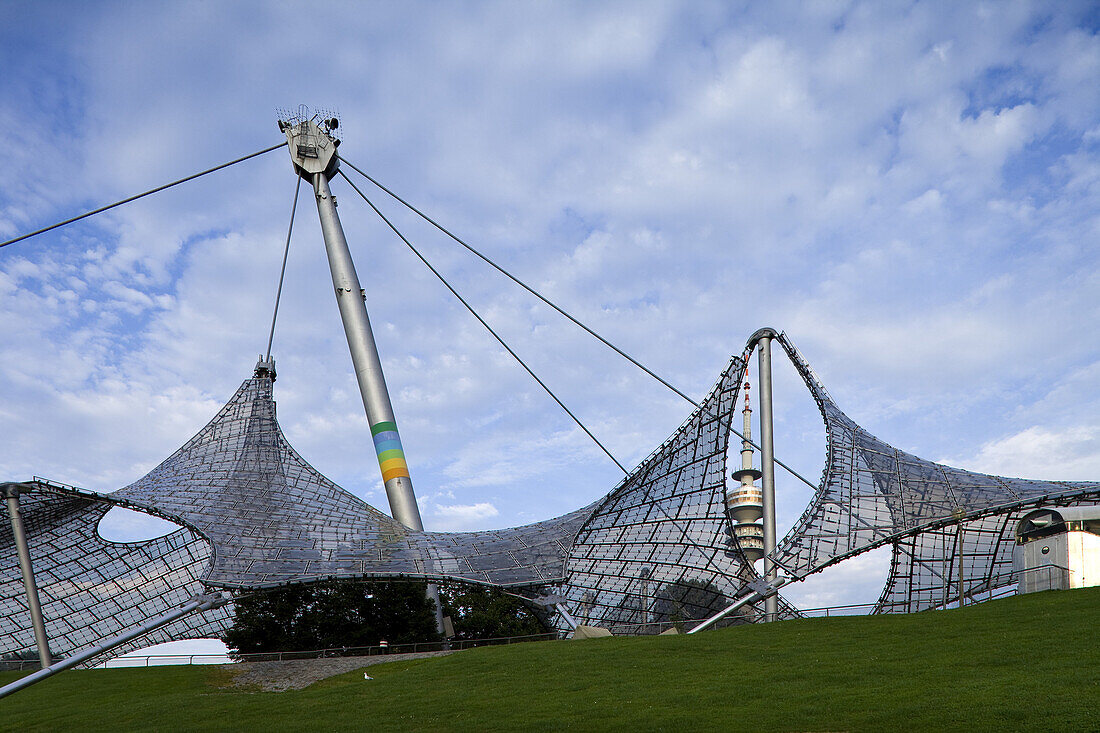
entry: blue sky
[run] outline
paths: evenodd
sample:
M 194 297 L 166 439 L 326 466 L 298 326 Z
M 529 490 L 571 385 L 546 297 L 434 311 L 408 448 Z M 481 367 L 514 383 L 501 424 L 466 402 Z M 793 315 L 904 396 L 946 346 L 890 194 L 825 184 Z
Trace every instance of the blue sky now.
M 0 3 L 0 120 L 5 131 L 6 176 L 0 177 L 0 237 L 6 238 L 278 142 L 274 108 L 309 104 L 339 111 L 344 154 L 693 396 L 702 396 L 751 332 L 766 324 L 788 332 L 846 412 L 880 438 L 920 456 L 990 473 L 1064 479 L 1100 478 L 1100 53 L 1095 6 L 1085 3 L 326 3 Z M 115 490 L 143 475 L 199 429 L 247 378 L 266 339 L 294 181 L 285 153 L 279 152 L 0 251 L 0 417 L 5 425 L 0 474 L 13 481 L 39 475 L 101 491 Z M 338 180 L 334 188 L 364 286 L 425 522 L 429 529 L 479 529 L 546 519 L 590 502 L 614 486 L 620 474 Z M 625 464 L 639 461 L 688 415 L 689 406 L 387 201 L 393 218 Z M 307 196 L 299 210 L 275 348 L 279 418 L 292 444 L 322 472 L 382 509 L 386 505 L 331 289 L 315 214 Z M 824 438 L 811 400 L 785 363 L 777 374 L 777 451 L 811 479 L 820 476 Z M 875 599 L 889 558 L 879 552 L 789 594 L 805 605 Z M 809 498 L 808 489 L 780 476 L 779 529 L 789 528 Z M 140 523 L 119 519 L 118 536 L 139 536 Z

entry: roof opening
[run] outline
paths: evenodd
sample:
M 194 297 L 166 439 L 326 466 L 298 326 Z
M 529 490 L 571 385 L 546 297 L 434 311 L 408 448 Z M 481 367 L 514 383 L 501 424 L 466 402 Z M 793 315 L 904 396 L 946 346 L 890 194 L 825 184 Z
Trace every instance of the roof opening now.
M 110 509 L 100 520 L 97 526 L 97 532 L 101 538 L 110 542 L 121 543 L 131 543 L 152 540 L 169 534 L 181 528 L 178 524 L 148 514 L 116 506 Z

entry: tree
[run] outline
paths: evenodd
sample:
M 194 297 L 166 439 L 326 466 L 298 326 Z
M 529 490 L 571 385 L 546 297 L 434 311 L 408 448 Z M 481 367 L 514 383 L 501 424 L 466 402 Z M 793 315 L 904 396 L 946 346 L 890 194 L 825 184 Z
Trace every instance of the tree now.
M 444 615 L 451 616 L 456 639 L 478 639 L 533 635 L 546 633 L 547 628 L 537 615 L 523 601 L 498 589 L 486 586 L 466 584 L 446 584 L 440 586 L 440 596 Z
M 21 670 L 27 668 L 27 662 L 32 662 L 38 664 L 40 657 L 36 648 L 34 647 L 6 653 L 0 656 L 0 671 L 13 670 Z M 52 662 L 60 661 L 63 657 L 50 650 L 49 655 Z
M 683 621 L 704 619 L 723 609 L 729 605 L 728 599 L 712 582 L 700 579 L 687 579 L 664 585 L 657 590 L 653 607 L 653 614 L 656 620 L 666 622 L 671 621 L 680 629 Z
M 306 650 L 377 645 L 383 638 L 393 644 L 437 640 L 434 602 L 426 598 L 424 583 L 366 582 L 351 580 L 332 580 L 309 585 L 296 584 L 280 587 L 257 595 L 244 597 L 234 602 L 234 626 L 221 639 L 236 653 Z

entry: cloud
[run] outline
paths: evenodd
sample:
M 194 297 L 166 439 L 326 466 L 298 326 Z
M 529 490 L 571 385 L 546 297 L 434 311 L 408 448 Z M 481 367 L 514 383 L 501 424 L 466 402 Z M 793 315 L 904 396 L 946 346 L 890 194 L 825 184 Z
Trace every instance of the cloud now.
M 863 553 L 810 576 L 806 580 L 786 586 L 782 594 L 799 608 L 808 609 L 853 604 L 872 604 L 878 601 L 888 576 L 891 558 L 891 548 L 887 546 Z M 855 612 L 867 612 L 858 608 Z
M 432 505 L 430 511 L 432 519 L 433 529 L 444 531 L 459 531 L 485 528 L 484 520 L 498 516 L 499 512 L 493 504 L 488 502 L 479 502 L 474 504 Z
M 116 506 L 110 509 L 103 517 L 97 526 L 97 533 L 104 539 L 114 542 L 131 542 L 152 539 L 169 534 L 179 529 L 180 525 L 150 515 Z
M 270 3 L 239 3 L 216 13 L 202 4 L 73 6 L 62 16 L 36 5 L 15 5 L 0 33 L 0 125 L 14 132 L 0 186 L 0 236 L 23 232 L 279 142 L 273 109 L 303 102 L 335 107 L 342 116 L 342 153 L 691 395 L 700 398 L 747 336 L 763 324 L 787 330 L 848 414 L 886 440 L 919 454 L 1045 471 L 1039 444 L 1084 477 L 1100 402 L 1094 376 L 1100 332 L 1097 215 L 1100 40 L 1084 9 L 1022 3 L 999 7 L 948 3 L 729 6 L 674 2 L 648 5 L 479 3 L 460 6 L 330 4 L 331 32 L 315 43 L 284 43 L 301 9 Z M 265 348 L 294 181 L 282 150 L 0 251 L 0 416 L 6 425 L 0 472 L 14 479 L 36 474 L 107 491 L 134 480 L 194 434 L 232 394 Z M 430 528 L 505 526 L 555 516 L 597 499 L 616 484 L 620 473 L 337 179 L 333 187 L 364 288 L 411 470 Z M 633 465 L 691 412 L 687 405 L 379 194 L 376 201 L 620 459 Z M 360 496 L 385 504 L 307 187 L 299 205 L 274 347 L 279 417 L 289 439 L 317 468 Z M 814 481 L 822 459 L 820 418 L 795 378 L 777 377 L 778 449 Z M 793 482 L 780 492 L 780 525 L 796 519 L 809 490 Z
M 1100 429 L 1093 425 L 1079 425 L 1057 430 L 1033 426 L 1016 433 L 983 444 L 977 454 L 969 457 L 943 460 L 943 462 L 980 472 L 1012 477 L 1063 480 L 1094 481 L 1100 476 Z

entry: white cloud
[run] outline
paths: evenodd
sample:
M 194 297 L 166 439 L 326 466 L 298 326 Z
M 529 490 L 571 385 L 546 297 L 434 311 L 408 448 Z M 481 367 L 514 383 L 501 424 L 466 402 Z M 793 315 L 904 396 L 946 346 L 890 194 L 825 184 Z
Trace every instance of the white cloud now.
M 499 512 L 493 504 L 488 502 L 479 502 L 474 504 L 465 504 L 435 505 L 431 506 L 431 513 L 433 529 L 444 531 L 454 531 L 478 529 L 486 528 L 484 520 L 498 516 Z
M 0 234 L 13 235 L 278 142 L 272 108 L 303 102 L 333 106 L 341 112 L 345 154 L 696 398 L 751 332 L 766 323 L 789 331 L 846 411 L 878 435 L 915 453 L 1002 464 L 1031 437 L 1086 478 L 1100 401 L 1094 376 L 1100 332 L 1097 205 L 1100 41 L 1071 8 L 946 3 L 728 6 L 674 3 L 426 6 L 330 4 L 331 32 L 314 44 L 285 44 L 300 8 L 245 2 L 216 12 L 200 4 L 74 6 L 62 17 L 33 5 L 16 6 L 0 33 L 0 125 L 14 132 L 0 186 Z M 103 490 L 127 484 L 183 443 L 229 398 L 264 347 L 294 181 L 281 151 L 0 251 L 0 414 L 7 430 L 0 472 L 17 479 L 35 473 Z M 341 215 L 359 267 L 411 468 L 429 526 L 503 526 L 554 516 L 596 499 L 617 483 L 620 474 L 337 180 Z M 380 196 L 377 200 L 624 463 L 641 459 L 682 421 L 690 408 Z M 326 475 L 386 508 L 307 189 L 299 206 L 275 345 L 279 416 L 291 442 Z M 814 481 L 821 467 L 820 423 L 804 390 L 784 381 L 782 453 Z M 797 485 L 781 497 L 781 523 L 794 521 L 806 496 Z M 436 514 L 427 507 L 493 507 L 497 514 Z
M 1004 476 L 1041 479 L 1095 481 L 1100 475 L 1100 427 L 1093 425 L 1082 425 L 1055 430 L 1033 426 L 1011 435 L 984 443 L 975 456 L 943 461 L 966 469 Z
M 839 563 L 816 574 L 809 576 L 806 580 L 786 586 L 782 594 L 800 608 L 811 609 L 853 604 L 872 604 L 878 601 L 888 576 L 891 558 L 891 548 L 888 546 L 869 551 Z
M 104 539 L 114 542 L 131 542 L 152 539 L 169 534 L 179 529 L 181 525 L 143 513 L 116 506 L 110 509 L 101 519 L 97 526 L 97 533 Z

